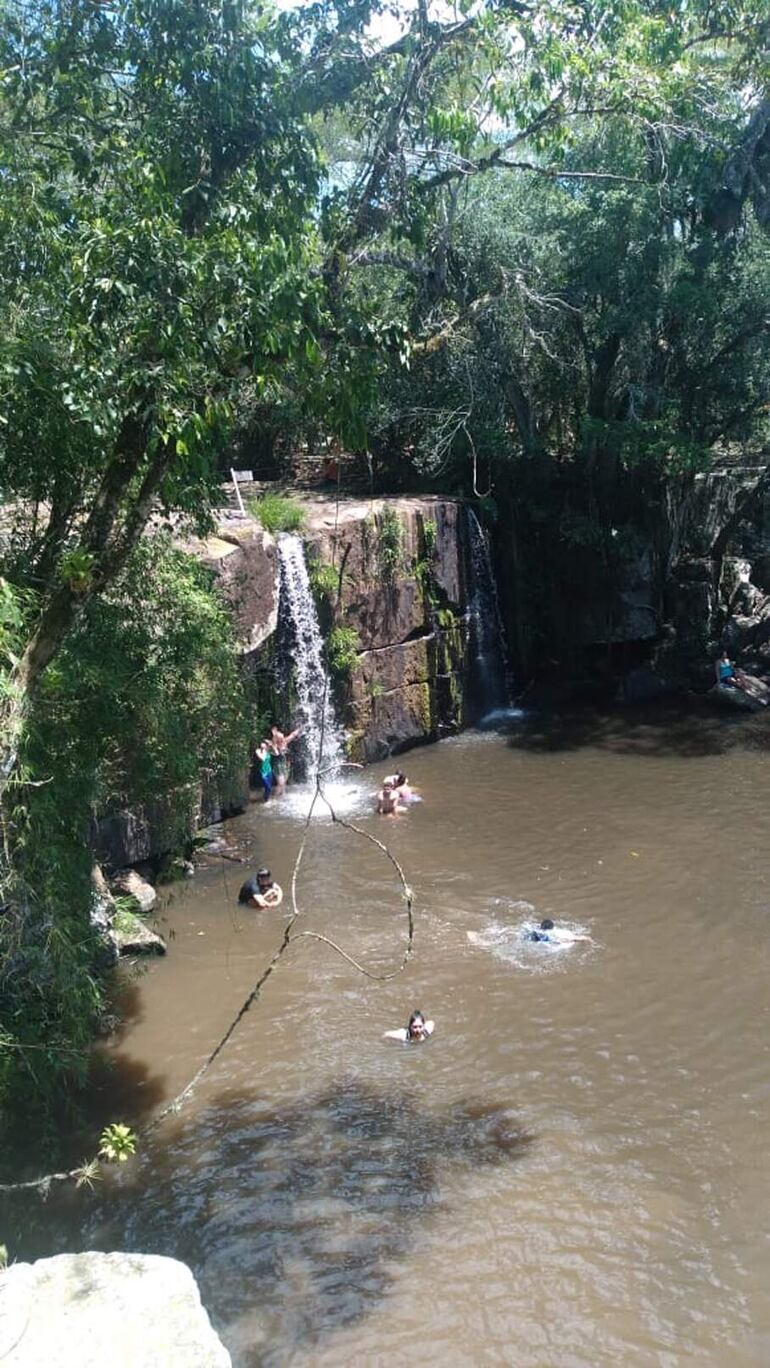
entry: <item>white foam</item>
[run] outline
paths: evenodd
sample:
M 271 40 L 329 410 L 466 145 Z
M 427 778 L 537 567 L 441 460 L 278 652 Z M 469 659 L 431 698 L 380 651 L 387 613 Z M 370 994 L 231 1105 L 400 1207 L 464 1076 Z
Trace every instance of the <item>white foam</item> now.
M 346 816 L 374 811 L 375 791 L 358 782 L 354 784 L 343 780 L 331 780 L 322 784 L 322 792 L 328 802 L 319 794 L 314 804 L 312 814 L 313 820 L 320 819 L 330 820 L 329 804 L 337 814 Z M 316 791 L 314 784 L 289 784 L 280 796 L 273 796 L 265 806 L 266 814 L 298 820 L 306 820 L 310 811 Z
M 492 710 L 481 717 L 477 724 L 479 730 L 493 730 L 500 727 L 504 727 L 510 723 L 523 720 L 528 715 L 526 710 L 519 707 L 512 706 L 508 707 L 498 708 Z
M 532 932 L 539 929 L 539 923 L 532 915 L 535 909 L 531 904 L 519 902 L 508 906 L 511 912 L 517 913 L 520 918 L 523 911 L 525 918 L 512 922 L 491 921 L 480 931 L 470 931 L 466 933 L 469 943 L 475 947 L 488 952 L 504 962 L 529 971 L 539 971 L 549 967 L 555 967 L 555 960 L 564 959 L 563 952 L 567 950 L 584 951 L 590 948 L 590 943 L 582 940 L 577 942 L 572 938 L 589 935 L 586 927 L 579 923 L 560 920 L 555 930 L 556 939 L 547 941 L 532 941 L 530 937 Z

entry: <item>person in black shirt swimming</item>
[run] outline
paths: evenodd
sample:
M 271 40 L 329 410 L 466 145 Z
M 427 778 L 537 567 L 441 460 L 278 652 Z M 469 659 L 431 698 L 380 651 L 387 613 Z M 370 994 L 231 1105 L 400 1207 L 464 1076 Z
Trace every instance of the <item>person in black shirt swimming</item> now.
M 262 909 L 280 906 L 283 899 L 283 892 L 281 888 L 272 878 L 270 870 L 262 867 L 258 872 L 245 882 L 240 890 L 238 898 L 239 904 L 252 906 Z

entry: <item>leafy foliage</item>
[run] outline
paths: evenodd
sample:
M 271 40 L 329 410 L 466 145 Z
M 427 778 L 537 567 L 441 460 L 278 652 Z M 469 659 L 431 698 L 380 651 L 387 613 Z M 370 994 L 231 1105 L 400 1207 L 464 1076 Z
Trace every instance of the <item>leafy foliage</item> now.
M 267 531 L 274 533 L 278 531 L 292 532 L 300 530 L 304 525 L 305 511 L 295 499 L 272 492 L 267 492 L 249 504 L 249 508 L 253 515 Z
M 393 508 L 387 506 L 381 514 L 375 516 L 376 550 L 379 569 L 385 581 L 392 581 L 401 567 L 403 554 L 403 529 L 401 520 Z
M 201 778 L 216 786 L 241 754 L 251 706 L 238 675 L 228 624 L 204 577 L 157 537 L 136 549 L 149 518 L 181 514 L 206 527 L 219 463 L 234 434 L 280 461 L 287 444 L 332 436 L 370 452 L 382 486 L 440 485 L 496 505 L 523 654 L 571 641 L 577 593 L 602 600 L 651 532 L 663 503 L 723 446 L 767 439 L 770 181 L 766 0 L 610 0 L 597 4 L 464 2 L 452 13 L 428 0 L 406 10 L 401 34 L 383 46 L 368 28 L 379 3 L 327 0 L 274 12 L 252 2 L 129 0 L 123 5 L 0 0 L 0 497 L 4 505 L 0 615 L 1 790 L 7 853 L 0 990 L 0 1096 L 50 1112 L 56 1091 L 83 1078 L 84 1049 L 101 997 L 87 924 L 89 859 L 83 835 L 92 812 L 168 793 L 171 835 Z M 375 535 L 384 578 L 396 576 L 404 549 L 386 514 Z M 359 645 L 335 627 L 328 658 L 344 674 Z M 286 527 L 287 510 L 260 513 Z
M 338 678 L 347 679 L 356 666 L 361 648 L 361 642 L 357 629 L 336 624 L 330 631 L 326 640 L 326 652 L 329 668 Z
M 136 1136 L 129 1126 L 122 1123 L 113 1123 L 104 1128 L 100 1136 L 99 1153 L 100 1157 L 110 1162 L 123 1163 L 136 1152 Z
M 23 752 L 24 767 L 8 808 L 16 859 L 4 890 L 8 907 L 0 925 L 0 1107 L 50 1124 L 63 1086 L 68 1086 L 70 1103 L 86 1077 L 87 1049 L 104 998 L 96 944 L 89 922 L 91 858 L 85 836 L 96 816 L 125 807 L 151 806 L 170 848 L 187 833 L 201 787 L 227 798 L 232 778 L 239 774 L 256 728 L 253 700 L 247 694 L 230 618 L 211 587 L 209 572 L 160 535 L 143 541 L 109 594 L 90 600 L 71 638 L 47 671 L 30 717 Z

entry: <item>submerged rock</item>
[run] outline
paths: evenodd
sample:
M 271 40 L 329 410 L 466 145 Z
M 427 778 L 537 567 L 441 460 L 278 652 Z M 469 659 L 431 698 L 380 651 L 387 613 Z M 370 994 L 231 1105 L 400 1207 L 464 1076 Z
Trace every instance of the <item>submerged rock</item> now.
M 131 912 L 121 911 L 113 928 L 113 933 L 120 955 L 143 954 L 165 954 L 168 949 L 163 938 L 143 922 L 141 918 Z
M 118 872 L 111 881 L 112 892 L 122 896 L 131 896 L 144 914 L 154 908 L 157 900 L 157 895 L 155 889 L 133 869 L 127 869 Z
M 213 1329 L 188 1266 L 171 1258 L 154 1255 L 88 1252 L 79 1254 L 64 1254 L 27 1264 L 14 1264 L 0 1276 L 0 1360 L 5 1368 L 124 1368 L 231 1368 L 230 1356 Z

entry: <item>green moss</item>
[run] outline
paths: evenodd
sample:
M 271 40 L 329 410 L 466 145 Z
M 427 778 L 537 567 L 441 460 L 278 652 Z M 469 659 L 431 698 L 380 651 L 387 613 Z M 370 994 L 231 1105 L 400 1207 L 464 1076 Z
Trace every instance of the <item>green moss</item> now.
M 430 685 L 426 682 L 417 686 L 419 691 L 418 696 L 418 710 L 421 722 L 424 732 L 428 735 L 432 732 L 434 728 L 432 702 Z
M 347 733 L 345 741 L 345 751 L 348 759 L 355 762 L 361 762 L 363 759 L 363 744 L 365 733 L 364 728 L 358 728 L 352 730 Z

